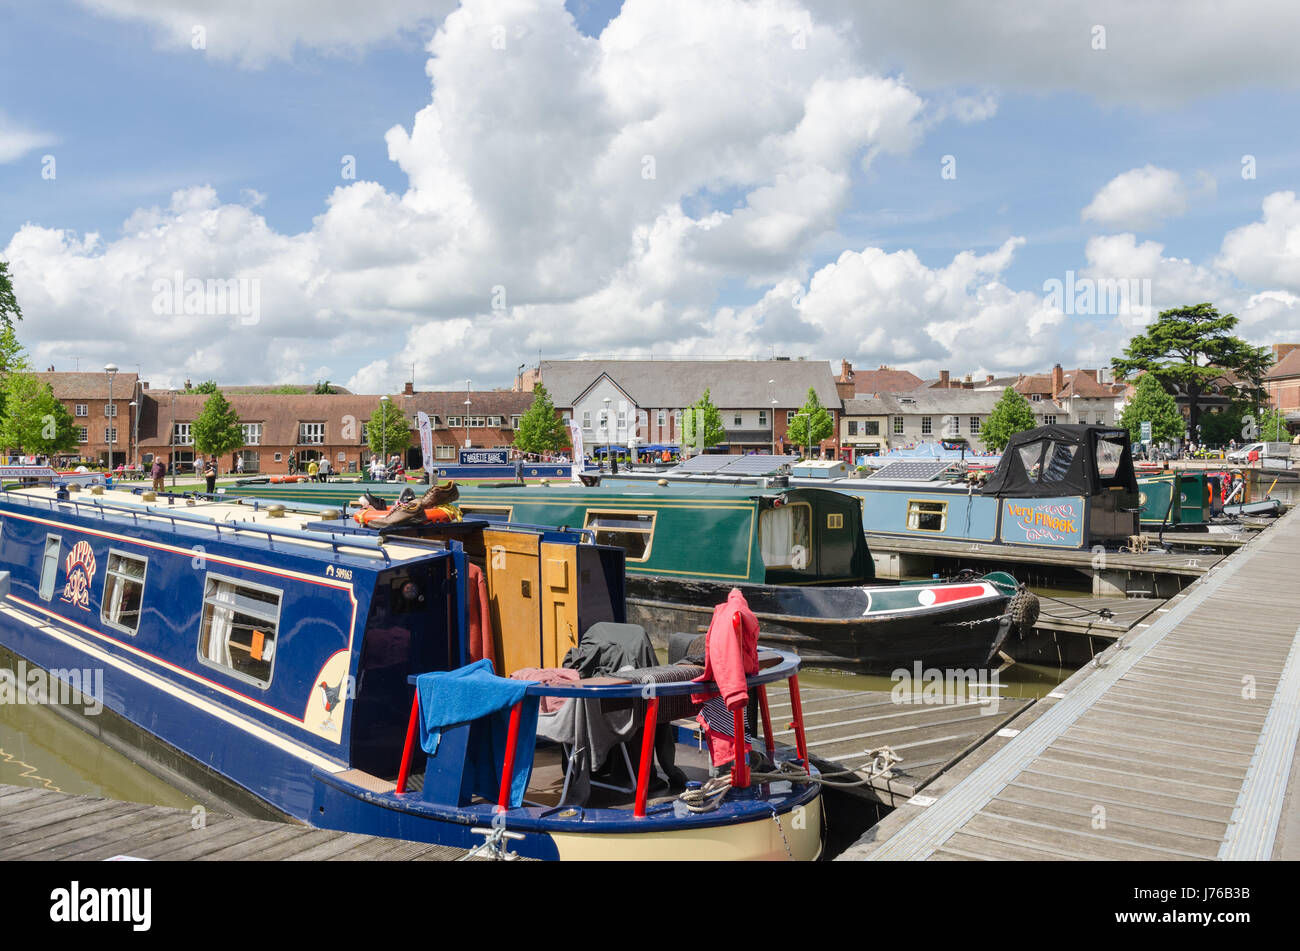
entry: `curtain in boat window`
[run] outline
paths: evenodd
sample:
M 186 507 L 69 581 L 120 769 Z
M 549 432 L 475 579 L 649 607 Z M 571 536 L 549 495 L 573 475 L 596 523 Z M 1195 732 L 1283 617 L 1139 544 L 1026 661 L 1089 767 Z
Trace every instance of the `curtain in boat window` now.
M 807 554 L 810 548 L 810 508 L 806 505 L 787 505 L 765 510 L 760 514 L 760 552 L 765 566 L 784 566 L 805 567 L 807 563 Z
M 234 585 L 209 578 L 205 609 L 207 615 L 206 648 L 204 655 L 209 661 L 227 666 L 232 666 L 229 645 L 230 636 L 233 625 Z

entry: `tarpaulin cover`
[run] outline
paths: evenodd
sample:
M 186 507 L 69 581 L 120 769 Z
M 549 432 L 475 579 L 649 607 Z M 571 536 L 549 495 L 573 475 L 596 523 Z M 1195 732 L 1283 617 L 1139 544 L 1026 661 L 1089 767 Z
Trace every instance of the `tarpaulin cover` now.
M 1061 424 L 1036 428 L 1012 436 L 995 471 L 983 487 L 982 494 L 1019 498 L 1081 495 L 1090 496 L 1116 487 L 1136 494 L 1137 488 L 1127 430 L 1111 427 Z

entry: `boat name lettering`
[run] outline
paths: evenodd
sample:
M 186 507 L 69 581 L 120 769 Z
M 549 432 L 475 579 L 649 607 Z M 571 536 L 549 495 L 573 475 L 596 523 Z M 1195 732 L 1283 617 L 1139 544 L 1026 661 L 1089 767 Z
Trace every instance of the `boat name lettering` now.
M 1070 533 L 1076 532 L 1076 513 L 1072 504 L 1060 504 L 1043 506 L 1009 506 L 1010 514 L 1025 526 L 1027 535 L 1034 531 L 1034 527 Z
M 65 560 L 66 585 L 61 599 L 85 610 L 89 611 L 91 585 L 96 569 L 96 561 L 91 547 L 87 541 L 81 540 L 74 545 Z

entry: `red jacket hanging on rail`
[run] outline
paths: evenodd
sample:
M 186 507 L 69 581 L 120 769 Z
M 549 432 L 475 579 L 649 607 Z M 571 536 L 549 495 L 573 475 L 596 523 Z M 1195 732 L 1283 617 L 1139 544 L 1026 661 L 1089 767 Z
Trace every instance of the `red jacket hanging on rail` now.
M 706 637 L 706 652 L 705 671 L 700 680 L 715 682 L 726 706 L 733 710 L 747 702 L 746 676 L 758 673 L 757 644 L 759 625 L 740 590 L 733 588 L 725 602 L 716 607 Z M 733 618 L 740 616 L 740 635 L 736 634 Z M 692 698 L 698 702 L 706 699 L 708 695 L 697 695 Z

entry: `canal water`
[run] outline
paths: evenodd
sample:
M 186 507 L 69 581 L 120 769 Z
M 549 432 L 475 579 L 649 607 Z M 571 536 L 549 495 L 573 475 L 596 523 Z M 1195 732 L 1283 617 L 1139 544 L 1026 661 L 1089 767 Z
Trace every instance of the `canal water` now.
M 74 725 L 47 707 L 37 704 L 0 703 L 0 784 L 31 786 L 74 794 L 188 809 L 197 804 L 192 799 Z

